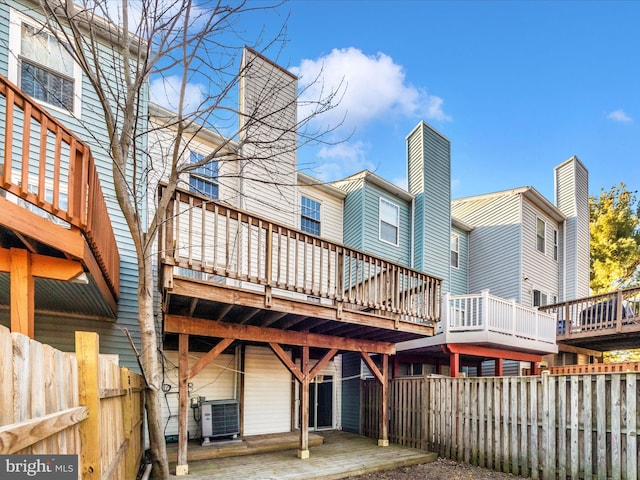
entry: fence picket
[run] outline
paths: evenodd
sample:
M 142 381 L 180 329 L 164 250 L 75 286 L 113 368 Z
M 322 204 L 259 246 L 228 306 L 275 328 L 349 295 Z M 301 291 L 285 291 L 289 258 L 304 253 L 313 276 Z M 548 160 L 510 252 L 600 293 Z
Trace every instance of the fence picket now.
M 568 480 L 593 478 L 629 480 L 639 478 L 637 433 L 640 426 L 638 407 L 640 393 L 637 373 L 615 373 L 556 375 L 544 374 L 540 377 L 471 378 L 432 378 L 428 377 L 392 379 L 390 389 L 390 437 L 407 446 L 416 446 L 437 451 L 441 456 L 504 472 L 533 478 Z M 377 397 L 371 388 L 365 387 L 363 401 L 377 406 Z M 363 413 L 377 411 L 363 404 Z

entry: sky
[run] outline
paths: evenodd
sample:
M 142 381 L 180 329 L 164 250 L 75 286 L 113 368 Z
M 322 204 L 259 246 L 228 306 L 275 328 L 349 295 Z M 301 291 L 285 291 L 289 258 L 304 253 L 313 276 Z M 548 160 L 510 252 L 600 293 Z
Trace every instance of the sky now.
M 266 34 L 286 21 L 286 41 L 280 50 L 266 51 L 266 55 L 298 76 L 302 88 L 320 76 L 325 90 L 341 85 L 341 104 L 317 120 L 320 127 L 341 125 L 325 139 L 330 143 L 300 150 L 297 161 L 313 175 L 329 182 L 367 169 L 406 188 L 405 138 L 423 120 L 451 141 L 452 198 L 458 198 L 531 185 L 553 202 L 553 168 L 575 154 L 590 172 L 590 195 L 624 182 L 631 191 L 640 187 L 640 1 L 547 1 L 291 0 L 262 18 Z

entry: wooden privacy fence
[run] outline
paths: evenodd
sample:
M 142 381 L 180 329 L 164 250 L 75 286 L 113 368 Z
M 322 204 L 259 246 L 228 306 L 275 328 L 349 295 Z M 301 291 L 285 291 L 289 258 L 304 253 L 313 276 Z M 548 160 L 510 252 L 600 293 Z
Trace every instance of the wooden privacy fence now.
M 94 333 L 76 332 L 76 354 L 62 352 L 0 326 L 0 454 L 77 454 L 79 458 L 79 479 L 125 479 L 136 478 L 143 451 L 143 420 L 144 386 L 142 377 L 125 368 L 120 368 L 107 357 L 99 355 L 98 335 Z
M 640 425 L 640 384 L 637 373 L 602 373 L 579 375 L 543 375 L 539 377 L 464 378 L 417 378 L 392 380 L 389 391 L 389 441 L 434 451 L 444 457 L 494 470 L 537 479 L 611 479 L 634 480 L 640 478 L 637 436 Z M 363 388 L 363 433 L 376 437 L 378 432 L 372 409 L 365 403 L 380 395 L 375 381 L 365 381 Z

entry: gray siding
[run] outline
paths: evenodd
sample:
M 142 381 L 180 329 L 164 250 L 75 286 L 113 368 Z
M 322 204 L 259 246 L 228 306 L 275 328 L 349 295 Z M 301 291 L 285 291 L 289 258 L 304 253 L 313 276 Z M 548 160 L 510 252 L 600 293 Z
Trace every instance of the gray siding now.
M 554 259 L 553 248 L 553 229 L 557 231 L 559 236 L 562 226 L 555 221 L 530 202 L 524 199 L 523 205 L 522 230 L 522 296 L 519 302 L 525 306 L 533 306 L 533 290 L 537 290 L 547 295 L 549 304 L 553 297 L 559 297 L 559 261 Z M 537 219 L 543 220 L 546 226 L 545 231 L 546 248 L 544 253 L 537 250 L 537 233 L 536 229 Z
M 363 249 L 364 245 L 364 228 L 362 219 L 364 215 L 364 194 L 363 183 L 360 179 L 355 181 L 340 183 L 339 187 L 348 193 L 344 201 L 343 232 L 343 240 L 344 244 L 357 249 Z
M 468 293 L 468 274 L 469 252 L 469 233 L 463 230 L 453 227 L 452 228 L 452 234 L 456 234 L 459 239 L 459 257 L 458 268 L 451 267 L 450 282 L 449 291 L 454 295 L 462 295 Z
M 422 121 L 407 137 L 408 180 L 409 190 L 415 196 L 414 231 L 414 264 L 415 268 L 443 279 L 443 291 L 449 290 L 450 244 L 451 213 L 450 208 L 451 197 L 450 180 L 450 142 L 438 132 Z
M 589 296 L 590 249 L 589 216 L 589 186 L 588 171 L 577 157 L 573 157 L 555 168 L 555 204 L 567 217 L 566 225 L 563 237 L 563 247 L 561 265 L 560 298 L 567 300 Z
M 341 398 L 342 402 L 341 421 L 343 430 L 349 432 L 360 434 L 360 412 L 361 392 L 360 388 L 361 380 L 361 358 L 359 354 L 353 353 L 347 353 L 342 356 L 342 393 Z
M 137 318 L 137 265 L 135 252 L 128 229 L 117 203 L 112 177 L 112 163 L 107 149 L 109 141 L 99 101 L 87 78 L 83 77 L 81 102 L 82 108 L 81 118 L 77 119 L 58 110 L 51 110 L 52 114 L 57 117 L 91 147 L 117 241 L 121 260 L 121 297 L 119 302 L 117 322 L 113 323 L 90 319 L 82 320 L 36 315 L 35 322 L 36 340 L 49 344 L 56 348 L 68 351 L 74 349 L 74 331 L 79 329 L 99 332 L 101 353 L 120 355 L 120 364 L 138 372 L 138 365 L 132 350 L 122 328 L 127 328 L 131 333 L 138 348 L 140 335 Z M 10 1 L 0 5 L 0 40 L 4 45 L 8 45 L 8 37 L 9 5 L 29 16 L 37 16 L 32 4 L 25 6 L 18 2 Z M 3 74 L 8 74 L 8 62 L 16 58 L 6 49 L 0 49 L 0 68 Z M 142 102 L 144 116 L 146 108 L 146 98 Z
M 452 203 L 452 215 L 475 228 L 469 234 L 469 286 L 468 293 L 478 293 L 483 289 L 489 288 L 492 294 L 505 298 L 514 298 L 520 300 L 520 241 L 521 232 L 520 195 L 506 195 L 457 200 Z

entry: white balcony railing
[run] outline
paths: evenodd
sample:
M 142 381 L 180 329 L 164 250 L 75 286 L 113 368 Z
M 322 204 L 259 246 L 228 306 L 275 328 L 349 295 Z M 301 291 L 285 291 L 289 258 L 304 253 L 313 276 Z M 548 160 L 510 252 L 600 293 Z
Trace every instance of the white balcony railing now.
M 454 296 L 448 293 L 443 296 L 442 327 L 448 342 L 455 342 L 454 337 L 462 337 L 465 332 L 480 332 L 495 333 L 518 339 L 546 343 L 556 345 L 556 315 L 540 311 L 536 308 L 529 308 L 516 303 L 515 300 L 506 300 L 489 294 L 489 290 L 484 290 L 479 294 Z

